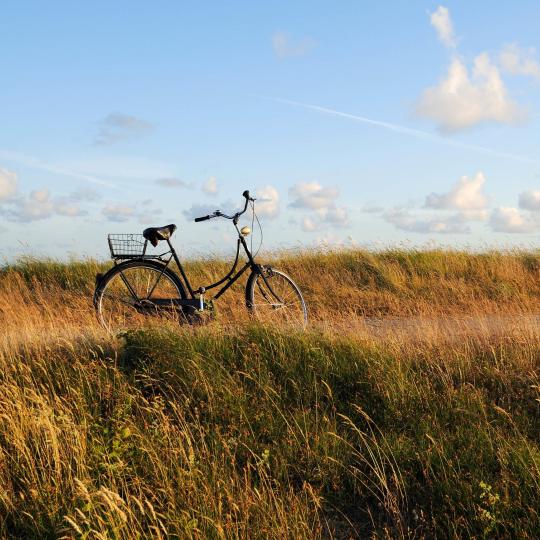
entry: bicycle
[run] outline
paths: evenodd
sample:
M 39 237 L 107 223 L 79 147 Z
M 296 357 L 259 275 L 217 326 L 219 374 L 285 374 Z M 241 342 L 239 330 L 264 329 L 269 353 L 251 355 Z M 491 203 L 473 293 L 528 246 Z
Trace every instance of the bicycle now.
M 249 227 L 238 228 L 238 221 L 251 204 L 253 223 L 256 218 L 262 234 L 262 228 L 255 211 L 255 200 L 246 189 L 243 194 L 245 200 L 244 209 L 229 216 L 218 210 L 211 214 L 194 219 L 195 223 L 217 218 L 224 218 L 232 221 L 238 235 L 235 261 L 227 274 L 215 283 L 193 289 L 179 258 L 171 242 L 171 238 L 177 227 L 173 224 L 162 227 L 151 227 L 144 230 L 142 234 L 108 234 L 108 242 L 114 265 L 107 273 L 96 275 L 96 287 L 93 300 L 100 322 L 108 330 L 115 333 L 145 324 L 149 319 L 170 320 L 177 322 L 191 322 L 197 313 L 213 310 L 213 302 L 222 296 L 247 270 L 251 270 L 245 289 L 245 305 L 248 311 L 262 321 L 276 320 L 305 327 L 308 319 L 307 307 L 300 289 L 289 276 L 271 266 L 258 264 L 249 247 L 245 239 L 252 232 Z M 163 253 L 147 254 L 148 241 L 155 249 L 160 242 L 165 242 L 167 247 Z M 241 245 L 248 259 L 237 272 Z M 222 286 L 210 300 L 204 299 L 207 291 Z M 172 270 L 172 260 L 176 263 L 179 274 Z

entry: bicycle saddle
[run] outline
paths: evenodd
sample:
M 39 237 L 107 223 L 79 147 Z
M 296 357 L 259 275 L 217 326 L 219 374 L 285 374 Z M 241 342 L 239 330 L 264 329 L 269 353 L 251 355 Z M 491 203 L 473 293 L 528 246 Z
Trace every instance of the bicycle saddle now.
M 175 224 L 171 224 L 166 226 L 160 227 L 151 227 L 144 230 L 143 233 L 144 238 L 150 241 L 155 248 L 160 240 L 167 240 L 170 238 L 177 228 Z

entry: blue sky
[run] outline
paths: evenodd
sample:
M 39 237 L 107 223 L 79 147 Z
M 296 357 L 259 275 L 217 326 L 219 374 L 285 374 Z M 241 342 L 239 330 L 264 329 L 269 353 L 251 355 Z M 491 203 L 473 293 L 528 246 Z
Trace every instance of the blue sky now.
M 459 246 L 537 246 L 540 223 L 540 82 L 539 3 L 530 1 L 499 5 L 492 2 L 404 2 L 396 3 L 324 2 L 151 2 L 20 2 L 1 5 L 0 10 L 0 256 L 7 259 L 22 253 L 60 257 L 70 254 L 106 257 L 106 232 L 137 232 L 148 226 L 175 222 L 180 227 L 175 240 L 186 252 L 218 251 L 233 240 L 228 222 L 194 224 L 190 218 L 207 209 L 231 210 L 246 187 L 258 195 L 266 247 L 350 243 L 372 246 L 435 243 Z

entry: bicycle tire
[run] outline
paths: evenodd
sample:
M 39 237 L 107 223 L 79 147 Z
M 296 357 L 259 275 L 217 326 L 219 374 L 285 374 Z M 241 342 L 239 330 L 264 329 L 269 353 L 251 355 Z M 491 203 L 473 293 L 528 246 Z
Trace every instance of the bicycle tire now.
M 291 324 L 306 328 L 308 320 L 308 313 L 307 306 L 299 287 L 287 274 L 269 267 L 263 267 L 259 270 L 252 272 L 246 285 L 246 308 L 262 322 L 273 322 Z M 293 301 L 287 302 L 292 297 Z
M 172 295 L 165 297 L 187 299 L 185 287 L 176 274 L 162 264 L 155 261 L 143 260 L 133 260 L 116 265 L 100 278 L 96 286 L 93 300 L 99 321 L 108 331 L 115 333 L 135 327 L 144 326 L 145 314 L 138 310 L 134 299 L 126 284 L 126 273 L 138 269 L 155 273 L 156 282 L 161 289 L 152 293 L 157 296 L 163 289 L 162 284 L 168 285 L 167 292 Z M 108 289 L 110 290 L 113 285 L 120 288 L 124 296 L 128 296 L 128 299 L 119 296 L 109 295 L 109 298 L 114 298 L 124 307 L 125 313 L 116 314 L 117 322 L 106 318 L 104 301 Z M 160 316 L 160 318 L 186 321 L 186 310 L 181 310 L 184 317 L 180 317 L 180 310 L 174 310 L 169 317 Z M 150 298 L 140 300 L 151 302 Z M 122 289 L 121 282 L 124 284 Z M 149 311 L 146 316 L 150 315 Z

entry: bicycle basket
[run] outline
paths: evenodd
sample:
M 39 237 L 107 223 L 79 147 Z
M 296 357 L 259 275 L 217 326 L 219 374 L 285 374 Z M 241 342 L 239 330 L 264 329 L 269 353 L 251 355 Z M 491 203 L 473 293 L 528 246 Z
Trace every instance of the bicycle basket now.
M 108 240 L 111 256 L 114 259 L 123 259 L 140 258 L 145 255 L 148 241 L 140 234 L 108 234 Z

